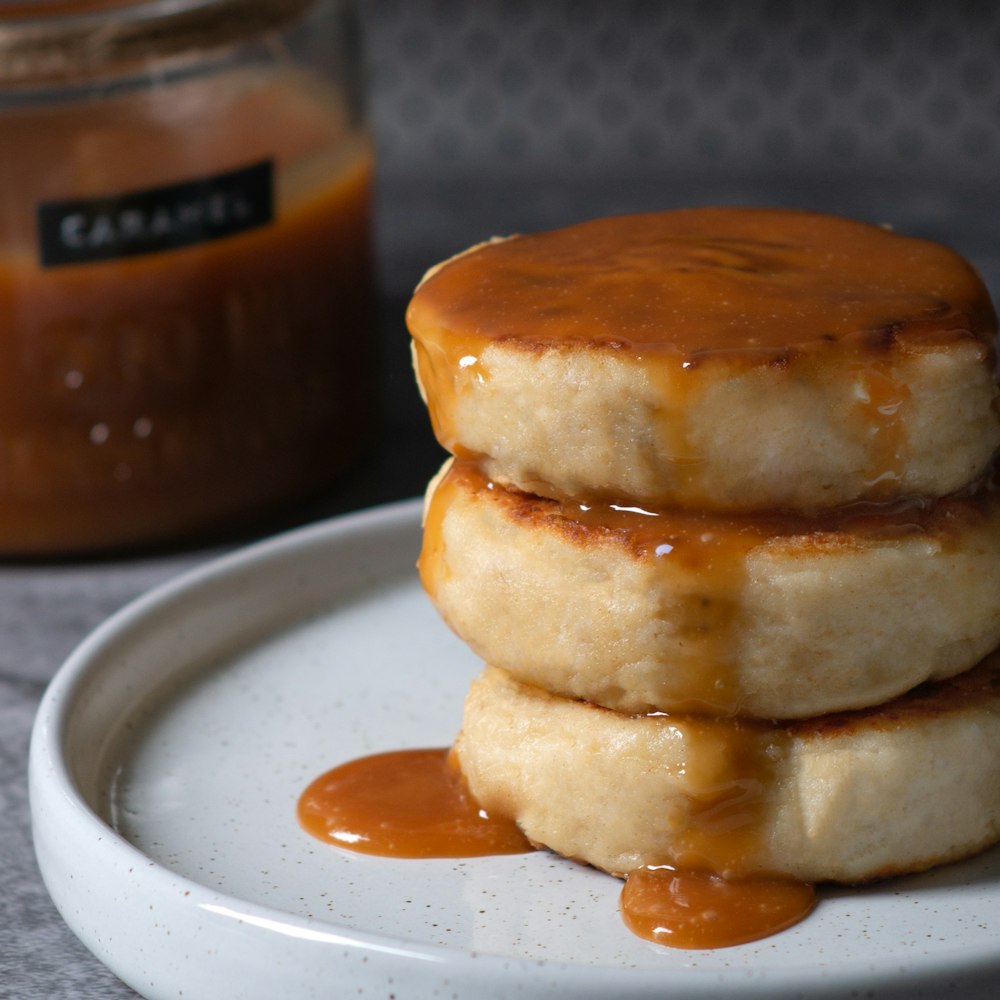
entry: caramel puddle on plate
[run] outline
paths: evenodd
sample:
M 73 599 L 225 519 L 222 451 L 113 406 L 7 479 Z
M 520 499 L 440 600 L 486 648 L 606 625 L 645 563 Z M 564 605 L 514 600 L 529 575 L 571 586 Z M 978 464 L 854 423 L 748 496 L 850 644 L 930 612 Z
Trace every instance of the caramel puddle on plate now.
M 393 751 L 360 758 L 339 766 L 315 779 L 301 795 L 298 805 L 298 819 L 305 830 L 319 839 L 357 852 L 397 858 L 452 858 L 524 853 L 534 849 L 511 819 L 487 815 L 465 790 L 458 769 L 451 763 L 449 750 L 436 748 Z
M 448 748 L 391 751 L 355 759 L 321 775 L 306 788 L 298 802 L 298 819 L 305 831 L 323 841 L 361 853 L 400 858 L 453 858 L 525 853 L 534 849 L 512 820 L 484 812 L 466 790 Z M 621 896 L 621 913 L 626 926 L 640 937 L 675 948 L 714 948 L 750 942 L 780 931 L 806 917 L 816 903 L 812 885 L 779 879 L 727 880 L 709 873 L 681 872 L 664 867 L 634 870 L 627 878 Z
M 815 907 L 815 890 L 811 884 L 787 879 L 762 877 L 729 879 L 707 872 L 683 872 L 665 866 L 640 868 L 629 874 L 621 894 L 620 909 L 624 923 L 636 935 L 663 945 L 681 949 L 719 948 L 752 942 L 782 931 L 804 919 Z

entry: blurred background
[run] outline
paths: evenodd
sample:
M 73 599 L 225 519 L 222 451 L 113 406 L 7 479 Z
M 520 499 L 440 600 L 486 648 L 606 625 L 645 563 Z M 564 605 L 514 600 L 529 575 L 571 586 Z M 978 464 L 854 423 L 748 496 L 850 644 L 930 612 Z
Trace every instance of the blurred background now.
M 633 0 L 613 4 L 594 0 L 361 0 L 371 115 L 378 158 L 377 227 L 383 318 L 387 418 L 414 441 L 399 487 L 417 491 L 423 468 L 437 462 L 418 428 L 424 418 L 409 384 L 402 314 L 407 296 L 423 270 L 433 262 L 485 237 L 557 226 L 604 214 L 699 204 L 741 203 L 786 205 L 847 214 L 946 242 L 972 259 L 997 295 L 1000 261 L 1000 4 L 982 0 L 812 0 Z

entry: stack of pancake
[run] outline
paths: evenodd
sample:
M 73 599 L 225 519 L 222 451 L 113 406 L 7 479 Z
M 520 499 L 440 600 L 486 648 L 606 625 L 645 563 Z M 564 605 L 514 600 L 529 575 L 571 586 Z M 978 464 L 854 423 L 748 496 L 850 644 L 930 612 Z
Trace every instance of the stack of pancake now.
M 1000 839 L 1000 655 L 1000 503 L 989 478 L 1000 438 L 994 366 L 995 314 L 975 270 L 946 247 L 839 217 L 772 209 L 696 209 L 614 218 L 482 244 L 432 269 L 408 308 L 417 374 L 438 438 L 453 455 L 428 491 L 420 577 L 443 618 L 489 666 L 471 687 L 454 754 L 472 793 L 485 809 L 515 818 L 531 841 L 618 875 L 659 864 L 735 877 L 763 873 L 808 881 L 860 882 L 969 856 Z

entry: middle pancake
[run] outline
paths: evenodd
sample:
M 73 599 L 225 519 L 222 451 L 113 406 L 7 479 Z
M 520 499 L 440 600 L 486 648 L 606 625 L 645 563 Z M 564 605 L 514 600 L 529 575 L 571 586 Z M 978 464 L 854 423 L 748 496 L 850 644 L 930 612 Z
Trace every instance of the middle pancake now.
M 775 719 L 801 718 L 879 704 L 928 680 L 945 679 L 971 667 L 1000 643 L 1000 497 L 989 491 L 930 504 L 858 508 L 816 518 L 759 514 L 749 517 L 556 502 L 496 486 L 469 463 L 449 461 L 429 488 L 420 578 L 447 624 L 481 657 L 527 683 L 623 712 L 678 711 Z

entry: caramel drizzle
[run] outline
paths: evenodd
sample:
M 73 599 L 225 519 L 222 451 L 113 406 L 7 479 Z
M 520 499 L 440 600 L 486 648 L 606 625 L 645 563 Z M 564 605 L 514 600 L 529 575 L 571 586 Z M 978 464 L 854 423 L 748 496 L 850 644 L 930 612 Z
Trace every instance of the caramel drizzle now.
M 409 859 L 454 858 L 523 853 L 534 849 L 511 819 L 483 810 L 467 790 L 448 749 L 399 750 L 355 759 L 321 775 L 310 784 L 298 800 L 298 819 L 305 831 L 325 842 L 358 853 Z M 623 921 L 633 933 L 662 945 L 677 948 L 719 948 L 747 942 L 781 931 L 807 916 L 816 901 L 813 887 L 793 880 L 760 876 L 724 878 L 701 866 L 682 871 L 671 865 L 646 866 L 628 874 L 619 900 Z M 699 864 L 721 850 L 731 856 L 750 846 L 760 821 L 757 815 L 764 801 L 759 779 L 742 777 L 710 787 L 692 809 L 689 841 L 700 846 L 684 854 L 682 865 Z M 746 771 L 750 759 L 738 756 L 737 771 Z
M 965 260 L 944 246 L 852 220 L 794 211 L 720 208 L 678 211 L 602 219 L 555 231 L 490 242 L 446 262 L 426 277 L 409 304 L 406 321 L 414 337 L 416 368 L 430 406 L 432 424 L 443 447 L 462 457 L 475 457 L 462 447 L 457 421 L 463 398 L 490 382 L 488 354 L 492 344 L 533 354 L 563 350 L 596 350 L 623 357 L 663 387 L 658 397 L 671 402 L 670 411 L 652 415 L 663 450 L 676 460 L 676 489 L 695 494 L 700 475 L 686 414 L 693 395 L 708 383 L 691 375 L 706 365 L 724 365 L 732 378 L 751 368 L 796 366 L 820 379 L 846 355 L 857 357 L 857 407 L 849 422 L 877 436 L 868 473 L 874 500 L 887 495 L 903 473 L 901 457 L 908 393 L 892 372 L 892 356 L 902 350 L 973 342 L 988 362 L 998 323 L 983 282 Z
M 513 821 L 486 813 L 471 796 L 447 750 L 436 748 L 393 751 L 352 760 L 319 776 L 302 792 L 298 804 L 298 819 L 303 828 L 318 839 L 360 853 L 399 858 L 454 858 L 519 853 L 533 850 Z
M 665 866 L 641 868 L 629 874 L 620 897 L 620 910 L 625 923 L 636 935 L 665 946 L 683 949 L 721 948 L 752 942 L 787 929 L 805 918 L 815 906 L 816 898 L 813 885 L 788 879 L 760 877 L 735 879 L 724 879 L 709 872 L 684 872 Z
M 645 509 L 623 504 L 559 502 L 497 487 L 471 461 L 455 460 L 431 490 L 426 512 L 422 548 L 418 564 L 423 586 L 432 597 L 452 579 L 446 519 L 457 495 L 467 494 L 497 506 L 504 519 L 558 535 L 584 549 L 620 546 L 638 560 L 668 564 L 677 583 L 666 589 L 660 613 L 677 635 L 679 652 L 669 667 L 674 700 L 657 705 L 675 712 L 738 715 L 743 696 L 736 668 L 742 590 L 748 580 L 750 555 L 759 545 L 780 546 L 782 538 L 793 539 L 798 550 L 856 544 L 867 539 L 889 540 L 919 534 L 945 545 L 970 522 L 983 516 L 995 500 L 993 492 L 985 486 L 971 495 L 947 498 L 930 505 L 914 498 L 884 503 L 860 503 L 814 516 L 775 511 L 752 515 L 703 513 L 689 510 Z M 873 390 L 866 406 L 890 408 L 884 428 L 888 449 L 892 447 L 894 424 L 900 414 L 889 382 L 880 396 Z M 691 580 L 687 589 L 678 581 Z
M 960 255 L 934 242 L 898 235 L 881 227 L 832 216 L 782 210 L 709 208 L 606 218 L 547 232 L 488 243 L 450 260 L 429 275 L 415 293 L 407 312 L 409 327 L 420 340 L 454 340 L 458 330 L 470 356 L 479 357 L 482 345 L 501 340 L 530 349 L 562 343 L 656 352 L 682 366 L 699 365 L 719 358 L 756 364 L 786 363 L 795 352 L 824 350 L 843 340 L 880 352 L 893 342 L 940 343 L 977 339 L 988 351 L 998 324 L 981 279 Z M 948 289 L 948 300 L 928 289 Z

